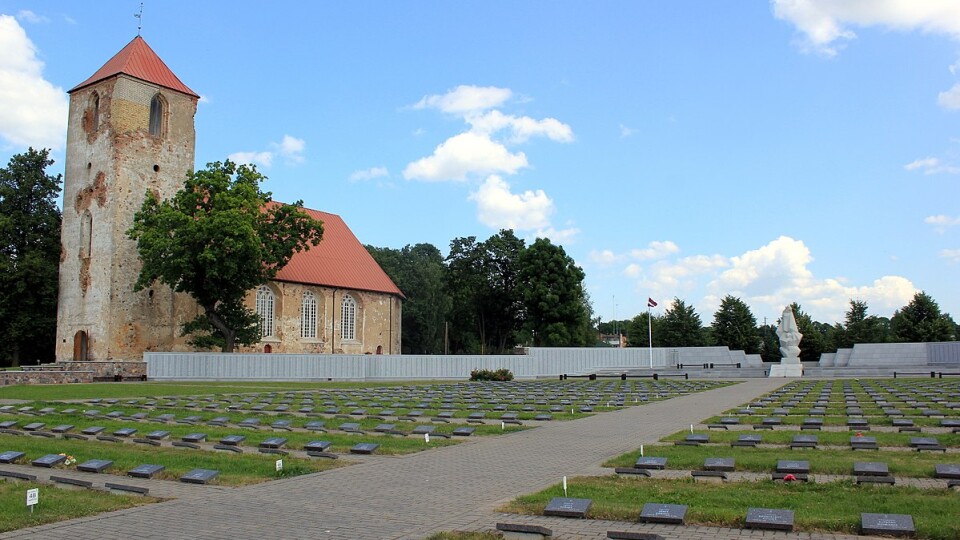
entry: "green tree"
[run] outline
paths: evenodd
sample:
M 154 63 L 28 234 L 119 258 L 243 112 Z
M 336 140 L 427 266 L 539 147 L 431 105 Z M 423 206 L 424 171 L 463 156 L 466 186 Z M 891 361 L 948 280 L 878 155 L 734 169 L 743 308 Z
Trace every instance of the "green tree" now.
M 761 343 L 760 350 L 761 357 L 764 362 L 779 362 L 782 356 L 779 350 L 779 340 L 776 333 L 777 327 L 774 325 L 765 324 L 757 328 Z
M 840 348 L 850 348 L 859 343 L 882 343 L 887 341 L 887 325 L 882 318 L 867 314 L 867 302 L 851 299 L 849 308 L 845 315 L 844 325 L 835 325 L 834 330 L 836 338 L 836 345 Z
M 688 306 L 678 298 L 674 298 L 673 304 L 665 310 L 659 329 L 663 347 L 692 347 L 706 345 L 701 319 L 692 306 Z
M 519 281 L 522 285 L 522 293 L 524 312 L 524 327 L 531 335 L 534 346 L 556 347 L 565 346 L 584 346 L 591 343 L 590 314 L 583 284 L 585 274 L 565 252 L 562 247 L 552 244 L 549 239 L 540 238 L 523 251 L 519 261 Z
M 661 330 L 662 317 L 655 315 L 649 315 L 650 326 L 648 328 L 648 312 L 643 312 L 630 320 L 627 326 L 627 339 L 629 347 L 650 347 L 650 341 L 649 339 L 651 332 L 653 337 L 653 347 L 663 347 L 661 339 Z
M 443 257 L 439 250 L 431 244 L 422 243 L 412 246 L 408 245 L 400 250 L 365 246 L 377 262 L 404 293 L 406 297 L 402 311 L 401 334 L 402 352 L 406 354 L 444 354 L 444 326 L 450 310 L 451 302 L 444 285 L 445 267 Z
M 722 346 L 726 346 L 733 350 L 742 350 L 747 354 L 757 354 L 760 350 L 760 336 L 757 329 L 757 322 L 749 307 L 739 298 L 728 295 L 722 299 L 719 309 L 715 312 L 712 326 L 712 342 Z
M 26 360 L 39 362 L 53 360 L 55 350 L 59 261 L 61 249 L 60 238 L 61 214 L 55 202 L 60 191 L 61 175 L 52 176 L 46 173 L 46 168 L 53 164 L 48 151 L 29 148 L 27 152 L 13 156 L 5 168 L 0 168 L 0 332 L 9 361 L 15 366 Z
M 890 321 L 890 327 L 894 340 L 900 342 L 928 342 L 953 341 L 957 340 L 956 329 L 956 324 L 948 313 L 941 313 L 938 303 L 929 295 L 921 291 L 916 293 L 909 304 L 896 311 Z
M 819 361 L 821 354 L 828 351 L 824 327 L 831 328 L 830 325 L 826 325 L 822 323 L 817 323 L 812 320 L 811 316 L 804 312 L 799 304 L 795 302 L 790 305 L 794 314 L 798 329 L 803 336 L 799 345 L 800 351 L 800 360 L 806 362 L 814 362 Z
M 275 276 L 294 254 L 320 242 L 323 232 L 322 223 L 302 211 L 300 200 L 293 205 L 274 203 L 269 192 L 261 192 L 260 185 L 266 178 L 252 166 L 236 164 L 228 160 L 208 164 L 207 168 L 187 175 L 184 187 L 169 200 L 161 201 L 149 190 L 128 234 L 135 241 L 143 265 L 135 288 L 140 290 L 158 281 L 193 297 L 205 313 L 183 326 L 184 335 L 191 335 L 193 345 L 204 348 L 218 346 L 225 352 L 232 352 L 236 344 L 253 344 L 259 339 L 256 314 L 244 306 L 246 293 Z

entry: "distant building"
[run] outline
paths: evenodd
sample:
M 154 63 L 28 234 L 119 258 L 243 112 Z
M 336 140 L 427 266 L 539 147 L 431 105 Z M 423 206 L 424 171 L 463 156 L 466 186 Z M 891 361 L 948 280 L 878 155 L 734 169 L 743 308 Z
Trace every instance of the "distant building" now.
M 599 338 L 601 343 L 617 348 L 625 348 L 627 345 L 627 339 L 626 335 L 622 334 L 600 334 Z
M 160 285 L 136 293 L 133 289 L 141 267 L 134 242 L 125 235 L 148 190 L 166 199 L 180 189 L 187 173 L 193 170 L 195 155 L 195 117 L 199 96 L 179 80 L 139 35 L 90 77 L 69 91 L 70 101 L 65 167 L 57 347 L 58 361 L 100 361 L 139 360 L 144 351 L 191 351 L 179 329 L 202 311 L 190 297 Z M 262 342 L 246 351 L 285 353 L 400 354 L 401 292 L 368 253 L 339 216 L 314 210 L 307 211 L 325 224 L 322 244 L 297 254 L 270 282 L 248 293 L 247 304 L 261 316 Z

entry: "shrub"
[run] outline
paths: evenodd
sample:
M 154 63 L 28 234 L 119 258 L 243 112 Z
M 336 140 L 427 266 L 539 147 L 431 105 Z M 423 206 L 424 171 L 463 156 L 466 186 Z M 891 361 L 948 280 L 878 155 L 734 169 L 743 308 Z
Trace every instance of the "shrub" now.
M 471 371 L 470 378 L 471 381 L 511 381 L 514 377 L 511 371 L 505 368 L 503 368 L 496 370 L 490 370 L 484 369 Z

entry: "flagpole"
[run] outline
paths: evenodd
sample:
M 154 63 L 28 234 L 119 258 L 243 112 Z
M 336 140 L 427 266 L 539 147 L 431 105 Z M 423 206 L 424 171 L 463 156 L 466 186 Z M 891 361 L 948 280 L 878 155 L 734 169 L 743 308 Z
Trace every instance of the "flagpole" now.
M 649 368 L 652 369 L 653 367 L 652 340 L 652 329 L 651 308 L 649 298 L 648 300 L 648 334 L 649 356 Z

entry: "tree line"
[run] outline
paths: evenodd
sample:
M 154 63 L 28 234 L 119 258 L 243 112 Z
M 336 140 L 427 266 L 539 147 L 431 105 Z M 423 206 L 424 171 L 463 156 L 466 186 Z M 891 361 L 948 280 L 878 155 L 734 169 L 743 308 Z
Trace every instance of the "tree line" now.
M 802 336 L 800 345 L 802 361 L 818 361 L 821 354 L 833 352 L 840 348 L 850 348 L 859 343 L 922 342 L 955 341 L 960 333 L 960 327 L 948 313 L 942 313 L 936 301 L 927 293 L 919 291 L 907 305 L 895 311 L 890 318 L 868 314 L 868 302 L 851 299 L 843 322 L 833 325 L 813 320 L 796 301 L 790 305 Z M 652 315 L 649 322 L 652 326 L 653 347 L 726 346 L 733 350 L 742 350 L 749 354 L 760 354 L 765 362 L 780 360 L 779 342 L 776 332 L 779 320 L 771 324 L 758 324 L 749 307 L 741 299 L 728 295 L 722 301 L 710 325 L 704 326 L 694 308 L 676 297 L 662 315 Z M 629 347 L 649 347 L 648 314 L 642 313 L 631 319 L 598 323 L 599 333 L 612 333 L 618 328 L 625 330 Z
M 398 249 L 366 246 L 368 251 L 406 296 L 402 312 L 402 352 L 409 354 L 497 354 L 509 352 L 519 345 L 542 346 L 586 346 L 595 344 L 596 336 L 589 299 L 584 286 L 585 273 L 561 247 L 542 237 L 528 245 L 511 230 L 502 231 L 481 242 L 474 236 L 452 239 L 446 258 L 434 245 L 422 243 Z

